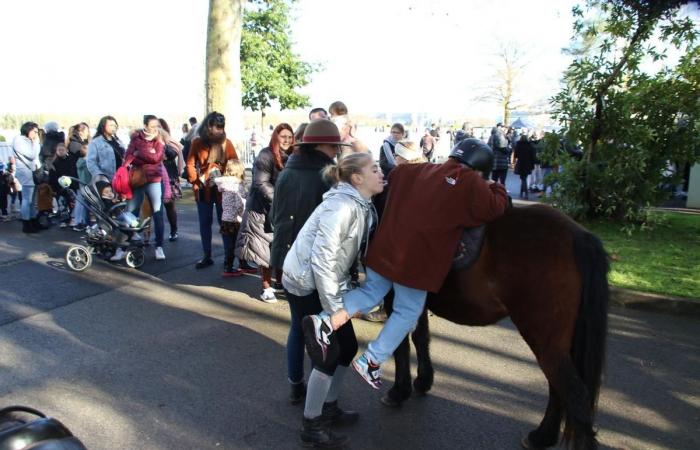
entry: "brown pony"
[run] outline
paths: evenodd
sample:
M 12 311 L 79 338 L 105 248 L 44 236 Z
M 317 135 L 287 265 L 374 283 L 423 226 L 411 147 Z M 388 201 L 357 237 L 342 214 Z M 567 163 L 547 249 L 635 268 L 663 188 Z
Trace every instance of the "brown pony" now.
M 509 209 L 505 215 L 487 226 L 483 247 L 477 261 L 467 270 L 450 272 L 438 294 L 429 294 L 426 308 L 439 316 L 459 324 L 477 326 L 489 325 L 509 316 L 533 352 L 549 384 L 549 401 L 542 423 L 522 440 L 523 447 L 534 449 L 557 445 L 562 419 L 565 419 L 564 441 L 568 447 L 576 450 L 597 448 L 593 423 L 605 355 L 609 288 L 607 279 L 608 257 L 599 239 L 562 213 L 548 206 L 536 205 Z M 418 358 L 418 375 L 412 386 L 418 394 L 425 394 L 432 386 L 433 372 L 429 354 L 429 329 L 426 309 L 412 335 Z M 395 351 L 396 371 L 395 383 L 382 400 L 386 405 L 397 406 L 412 394 L 408 337 Z M 387 301 L 387 310 L 391 312 L 391 301 Z

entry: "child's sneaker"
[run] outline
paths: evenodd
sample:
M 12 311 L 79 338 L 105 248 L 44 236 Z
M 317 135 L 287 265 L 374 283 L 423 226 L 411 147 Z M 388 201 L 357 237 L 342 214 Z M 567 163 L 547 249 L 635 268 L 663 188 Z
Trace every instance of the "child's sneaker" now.
M 379 389 L 381 385 L 381 376 L 380 366 L 371 361 L 371 359 L 364 352 L 360 357 L 353 362 L 353 367 L 368 384 L 375 389 Z
M 268 303 L 276 303 L 277 301 L 274 291 L 272 288 L 267 288 L 265 289 L 264 289 L 260 297 L 263 302 Z
M 309 315 L 302 318 L 302 326 L 307 352 L 313 364 L 321 367 L 333 364 L 339 355 L 339 350 L 333 329 L 330 322 L 330 317 L 318 315 Z

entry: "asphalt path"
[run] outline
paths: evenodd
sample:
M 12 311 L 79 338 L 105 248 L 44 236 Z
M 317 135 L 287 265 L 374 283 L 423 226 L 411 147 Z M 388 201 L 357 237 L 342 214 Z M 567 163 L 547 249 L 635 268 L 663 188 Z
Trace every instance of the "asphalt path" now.
M 180 241 L 165 245 L 166 262 L 155 261 L 151 252 L 141 271 L 102 261 L 80 275 L 66 268 L 63 258 L 68 245 L 79 241 L 79 233 L 55 228 L 37 235 L 22 235 L 18 221 L 0 224 L 0 405 L 23 404 L 34 406 L 62 421 L 92 449 L 297 449 L 302 407 L 289 405 L 285 366 L 285 349 L 289 312 L 284 300 L 270 306 L 257 300 L 261 281 L 254 275 L 224 280 L 220 277 L 221 243 L 215 234 L 216 266 L 199 271 L 192 266 L 201 254 L 194 205 L 186 200 L 179 205 Z M 435 386 L 427 397 L 412 399 L 398 409 L 388 409 L 378 401 L 382 393 L 371 390 L 359 377 L 349 373 L 340 406 L 360 411 L 361 421 L 347 431 L 352 440 L 349 448 L 392 449 L 517 449 L 520 438 L 540 422 L 546 404 L 547 384 L 532 355 L 509 320 L 487 328 L 462 327 L 431 316 L 433 358 L 436 370 Z M 700 449 L 700 321 L 687 318 L 615 308 L 611 309 L 607 372 L 600 398 L 597 424 L 603 448 L 648 449 Z M 355 325 L 362 346 L 379 332 L 380 325 L 356 320 Z M 392 362 L 385 364 L 385 379 L 393 378 Z

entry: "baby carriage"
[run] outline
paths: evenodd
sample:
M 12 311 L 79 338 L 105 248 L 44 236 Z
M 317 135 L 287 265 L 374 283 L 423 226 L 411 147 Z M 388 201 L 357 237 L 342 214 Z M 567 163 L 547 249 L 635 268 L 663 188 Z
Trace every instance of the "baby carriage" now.
M 118 248 L 125 250 L 125 263 L 132 268 L 139 268 L 145 262 L 144 246 L 140 234 L 150 227 L 150 217 L 142 223 L 126 210 L 126 202 L 105 204 L 103 193 L 106 188 L 111 194 L 111 185 L 107 176 L 99 175 L 94 177 L 90 184 L 84 184 L 78 180 L 80 195 L 76 200 L 82 203 L 96 218 L 96 223 L 86 228 L 84 237 L 86 245 L 73 245 L 66 252 L 66 263 L 72 270 L 80 272 L 90 268 L 94 254 L 106 259 L 114 255 Z M 64 188 L 70 185 L 75 178 L 64 176 L 58 181 Z

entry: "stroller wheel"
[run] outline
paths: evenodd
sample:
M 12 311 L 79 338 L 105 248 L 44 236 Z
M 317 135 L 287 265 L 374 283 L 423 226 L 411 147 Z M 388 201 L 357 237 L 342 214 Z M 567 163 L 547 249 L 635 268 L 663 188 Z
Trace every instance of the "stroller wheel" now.
M 83 271 L 90 267 L 92 260 L 92 254 L 91 250 L 83 246 L 76 245 L 69 248 L 66 254 L 66 262 L 69 267 L 73 270 L 79 272 Z
M 134 268 L 138 268 L 143 265 L 145 261 L 145 256 L 143 248 L 138 248 L 127 251 L 125 257 L 125 261 L 128 267 Z

